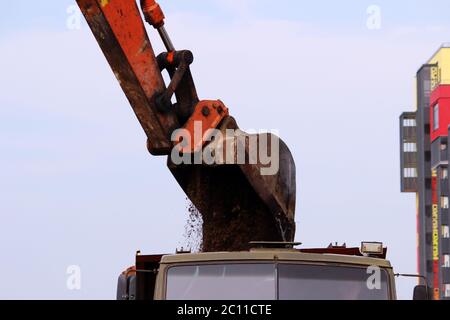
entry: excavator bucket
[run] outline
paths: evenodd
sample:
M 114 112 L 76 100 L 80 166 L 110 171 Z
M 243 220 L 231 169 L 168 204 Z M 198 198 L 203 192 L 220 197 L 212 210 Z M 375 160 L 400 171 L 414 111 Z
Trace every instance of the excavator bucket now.
M 76 0 L 148 138 L 148 148 L 151 154 L 159 156 L 168 156 L 168 167 L 186 194 L 203 216 L 203 251 L 247 250 L 251 241 L 293 241 L 295 232 L 294 214 L 296 190 L 294 161 L 288 147 L 273 134 L 250 135 L 240 131 L 235 120 L 229 116 L 227 107 L 212 101 L 199 101 L 189 67 L 194 58 L 188 51 L 176 51 L 164 27 L 164 16 L 158 4 L 153 0 L 142 0 L 141 6 L 147 21 L 157 28 L 168 51 L 156 57 L 147 34 L 136 0 Z M 172 138 L 175 131 L 182 128 L 195 128 L 195 117 L 203 117 L 204 122 L 222 133 L 213 141 L 192 145 L 194 153 L 212 153 L 223 156 L 219 161 L 175 164 L 173 157 L 174 143 Z M 171 82 L 167 87 L 161 74 L 164 68 L 170 73 Z M 172 94 L 176 96 L 177 104 L 171 105 Z M 217 111 L 216 117 L 212 118 L 211 111 Z
M 203 245 L 202 250 L 206 252 L 221 251 L 237 251 L 250 249 L 250 242 L 261 241 L 293 242 L 295 235 L 296 176 L 295 162 L 286 144 L 276 136 L 272 134 L 250 135 L 240 131 L 233 117 L 227 117 L 220 126 L 221 137 L 205 147 L 206 154 L 221 154 L 219 160 L 210 165 L 203 163 L 199 165 L 176 165 L 169 159 L 169 168 L 189 198 L 202 215 L 203 223 Z M 270 157 L 270 163 L 262 160 L 261 154 Z M 227 130 L 233 134 L 226 134 Z

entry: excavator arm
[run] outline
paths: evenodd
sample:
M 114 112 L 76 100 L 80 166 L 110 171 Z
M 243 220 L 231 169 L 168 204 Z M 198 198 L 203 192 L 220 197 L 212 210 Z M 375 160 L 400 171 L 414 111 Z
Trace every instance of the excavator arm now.
M 250 241 L 293 241 L 295 233 L 294 215 L 296 190 L 295 175 L 295 164 L 288 148 L 279 138 L 271 134 L 249 135 L 240 130 L 236 122 L 223 102 L 219 100 L 199 100 L 190 68 L 194 60 L 193 54 L 187 50 L 177 51 L 165 29 L 164 14 L 159 4 L 152 0 L 140 0 L 140 8 L 135 0 L 76 0 L 148 138 L 148 150 L 152 155 L 168 157 L 168 167 L 191 201 L 201 213 L 203 220 L 203 251 L 241 250 L 248 249 Z M 167 51 L 156 56 L 144 26 L 141 10 L 145 20 L 158 31 Z M 264 172 L 268 164 L 261 160 L 261 151 L 253 149 L 251 141 L 259 145 L 263 141 L 267 147 L 263 151 L 277 161 L 278 170 L 268 174 Z M 209 162 L 200 157 L 200 161 L 194 161 L 206 151 L 215 154 L 221 153 L 221 161 Z M 170 83 L 166 85 L 161 75 L 165 69 L 170 76 Z M 174 161 L 174 155 L 189 160 L 181 163 Z

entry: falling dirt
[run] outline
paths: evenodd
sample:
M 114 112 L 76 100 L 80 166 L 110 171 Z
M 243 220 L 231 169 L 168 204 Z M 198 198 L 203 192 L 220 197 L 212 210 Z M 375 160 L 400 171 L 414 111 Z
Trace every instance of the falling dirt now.
M 184 237 L 185 248 L 194 253 L 202 251 L 203 243 L 203 230 L 202 232 L 203 224 L 203 220 L 201 214 L 192 202 L 187 199 L 188 203 L 187 207 L 188 213 L 188 219 L 186 223 Z
M 249 250 L 251 241 L 284 241 L 275 217 L 256 193 L 237 166 L 208 167 L 204 166 L 185 166 L 176 168 L 173 172 L 180 184 L 187 193 L 189 198 L 201 214 L 203 224 L 201 236 L 198 229 L 196 237 L 202 238 L 202 252 L 208 252 Z M 188 214 L 196 216 L 196 209 Z

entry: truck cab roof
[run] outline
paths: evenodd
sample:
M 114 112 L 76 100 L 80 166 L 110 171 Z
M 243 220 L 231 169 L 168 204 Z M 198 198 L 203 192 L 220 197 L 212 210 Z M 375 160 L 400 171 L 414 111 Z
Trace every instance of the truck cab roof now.
M 192 254 L 190 253 L 162 256 L 160 264 L 181 264 L 198 263 L 234 261 L 236 262 L 243 261 L 278 261 L 307 262 L 330 263 L 338 263 L 363 266 L 376 266 L 384 268 L 391 268 L 390 262 L 382 257 L 369 257 L 361 255 L 356 255 L 339 253 L 327 252 L 310 251 L 306 250 L 305 251 L 292 249 L 254 249 L 244 252 L 228 252 L 200 253 Z

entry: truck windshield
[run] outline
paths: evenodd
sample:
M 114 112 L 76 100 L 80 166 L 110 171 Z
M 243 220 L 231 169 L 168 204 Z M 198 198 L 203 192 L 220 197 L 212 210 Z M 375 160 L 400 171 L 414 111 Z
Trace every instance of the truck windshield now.
M 173 267 L 168 270 L 166 299 L 171 300 L 309 300 L 385 300 L 389 299 L 389 293 L 387 272 L 382 269 L 375 273 L 370 271 L 366 268 L 325 265 L 280 264 L 240 264 L 185 266 Z

